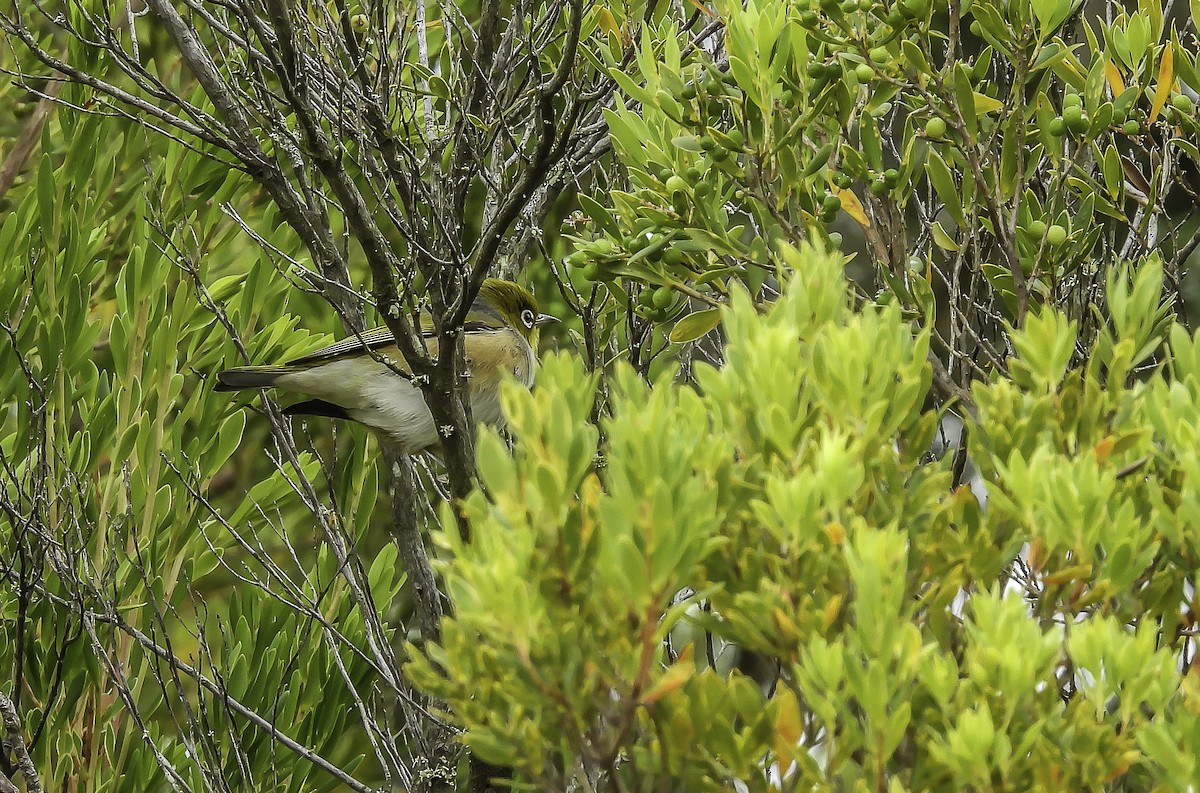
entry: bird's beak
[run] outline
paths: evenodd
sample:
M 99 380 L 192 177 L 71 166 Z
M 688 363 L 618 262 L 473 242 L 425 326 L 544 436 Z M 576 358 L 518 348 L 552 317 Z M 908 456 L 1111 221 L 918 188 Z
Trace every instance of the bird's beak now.
M 540 314 L 535 323 L 536 326 L 540 326 L 552 323 L 555 323 L 559 321 L 558 317 L 546 314 Z

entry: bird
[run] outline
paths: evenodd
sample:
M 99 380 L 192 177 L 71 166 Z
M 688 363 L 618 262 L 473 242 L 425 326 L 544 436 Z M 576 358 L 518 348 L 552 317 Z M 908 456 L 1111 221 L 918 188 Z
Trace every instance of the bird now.
M 411 372 L 395 345 L 394 335 L 385 326 L 342 340 L 281 365 L 237 367 L 218 372 L 215 391 L 236 391 L 271 388 L 307 398 L 284 409 L 284 415 L 309 415 L 351 420 L 364 424 L 409 455 L 436 448 L 440 441 L 435 421 L 418 386 L 396 370 Z M 558 319 L 540 312 L 536 299 L 523 287 L 511 281 L 489 278 L 484 281 L 463 325 L 465 364 L 473 420 L 495 426 L 503 423 L 499 390 L 503 378 L 510 376 L 527 388 L 533 386 L 539 328 Z M 421 328 L 431 355 L 437 357 L 437 342 L 425 316 Z

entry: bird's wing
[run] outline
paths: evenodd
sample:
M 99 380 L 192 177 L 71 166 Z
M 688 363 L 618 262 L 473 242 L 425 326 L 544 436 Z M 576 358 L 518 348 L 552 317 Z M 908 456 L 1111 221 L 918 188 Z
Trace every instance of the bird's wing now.
M 402 357 L 398 353 L 392 331 L 384 325 L 367 331 L 357 336 L 351 336 L 287 362 L 289 366 L 308 366 L 321 363 L 326 363 L 336 359 L 355 356 L 371 350 L 382 350 L 389 347 L 397 352 L 394 363 L 404 368 Z M 496 326 L 487 323 L 468 320 L 463 326 L 464 332 L 496 330 Z M 432 328 L 422 327 L 422 334 L 431 353 L 436 355 L 437 345 Z
M 366 331 L 358 336 L 351 336 L 287 362 L 289 366 L 305 366 L 313 364 L 329 362 L 335 359 L 360 354 L 366 351 L 387 347 L 395 348 L 394 337 L 390 329 L 385 326 Z

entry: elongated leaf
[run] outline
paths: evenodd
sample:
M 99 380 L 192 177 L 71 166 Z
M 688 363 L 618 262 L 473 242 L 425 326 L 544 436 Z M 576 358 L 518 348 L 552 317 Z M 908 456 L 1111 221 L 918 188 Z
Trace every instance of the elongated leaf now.
M 1156 88 L 1148 121 L 1154 123 L 1166 102 L 1174 84 L 1173 53 L 1173 48 L 1168 45 L 1163 50 L 1160 62 Z
M 969 75 L 964 66 L 960 63 L 954 73 L 954 87 L 956 100 L 963 120 L 970 138 L 974 139 L 978 134 L 978 119 L 974 99 L 974 94 Z
M 875 120 L 868 114 L 864 113 L 860 116 L 859 127 L 860 141 L 862 152 L 867 163 L 874 170 L 883 170 L 882 146 Z
M 841 208 L 863 227 L 869 229 L 872 225 L 870 220 L 866 213 L 862 203 L 854 192 L 849 189 L 842 189 L 832 186 L 831 191 L 841 199 Z
M 940 223 L 935 221 L 931 226 L 931 233 L 934 241 L 941 249 L 951 252 L 955 252 L 959 251 L 960 247 Z
M 701 338 L 719 325 L 721 318 L 720 310 L 716 308 L 693 312 L 679 320 L 675 325 L 670 334 L 670 341 L 674 343 L 686 343 Z
M 926 164 L 926 172 L 935 191 L 949 213 L 959 227 L 965 226 L 965 219 L 960 198 L 955 186 L 955 180 L 944 160 L 936 150 L 931 149 Z
M 1118 68 L 1107 58 L 1105 58 L 1104 65 L 1106 78 L 1111 89 L 1114 98 L 1122 95 L 1126 88 Z

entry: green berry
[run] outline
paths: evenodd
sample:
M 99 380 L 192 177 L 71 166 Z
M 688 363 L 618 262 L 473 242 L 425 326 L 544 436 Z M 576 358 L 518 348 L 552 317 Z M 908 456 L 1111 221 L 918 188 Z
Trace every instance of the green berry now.
M 693 190 L 694 195 L 696 199 L 703 199 L 712 193 L 713 188 L 707 181 L 698 181 Z
M 825 64 L 819 61 L 812 61 L 807 68 L 807 73 L 809 77 L 815 80 L 819 80 L 826 76 L 826 68 Z
M 869 57 L 871 61 L 877 64 L 883 64 L 888 62 L 892 58 L 886 47 L 877 47 L 869 50 Z
M 830 193 L 826 195 L 822 201 L 822 211 L 825 213 L 835 213 L 841 209 L 842 203 L 840 198 L 838 195 Z
M 1082 107 L 1082 97 L 1076 93 L 1071 93 L 1064 96 L 1063 105 L 1064 109 L 1071 107 Z
M 711 151 L 719 145 L 712 137 L 705 137 L 700 139 L 700 146 L 703 151 Z
M 674 301 L 674 290 L 668 286 L 661 286 L 654 290 L 652 297 L 652 302 L 655 308 L 662 309 L 668 308 Z
M 1049 244 L 1053 246 L 1057 246 L 1061 245 L 1066 241 L 1068 234 L 1067 230 L 1061 225 L 1055 224 L 1048 227 L 1046 234 L 1046 239 Z
M 1128 136 L 1133 136 L 1139 134 L 1140 130 L 1140 125 L 1138 121 L 1130 119 L 1123 123 L 1122 131 Z
M 585 280 L 593 282 L 599 280 L 600 273 L 600 269 L 598 264 L 594 262 L 590 262 L 582 268 L 581 273 L 582 276 Z
M 1077 134 L 1081 134 L 1087 131 L 1089 126 L 1089 118 L 1080 106 L 1074 105 L 1064 109 L 1062 118 L 1068 129 Z
M 947 124 L 944 119 L 935 116 L 927 120 L 924 129 L 926 136 L 934 140 L 940 140 L 945 136 L 947 129 Z
M 873 195 L 883 196 L 888 190 L 888 186 L 882 177 L 875 179 L 870 183 L 869 188 Z
M 1066 131 L 1066 124 L 1063 118 L 1057 117 L 1049 121 L 1048 130 L 1051 135 L 1055 137 L 1062 137 Z
M 745 141 L 745 136 L 740 130 L 734 129 L 729 132 L 727 136 L 735 147 L 742 147 Z
M 832 178 L 833 183 L 838 187 L 842 189 L 847 189 L 851 187 L 853 181 L 849 174 L 838 172 Z
M 1040 240 L 1045 235 L 1047 228 L 1046 224 L 1043 220 L 1039 219 L 1031 222 L 1028 227 L 1029 233 L 1034 237 Z
M 810 28 L 815 27 L 819 22 L 819 15 L 814 11 L 809 10 L 804 12 L 800 16 L 800 20 L 803 27 Z
M 673 175 L 666 180 L 665 186 L 669 193 L 673 194 L 687 192 L 688 185 L 685 179 L 678 175 Z
M 874 79 L 875 75 L 874 69 L 870 66 L 864 63 L 856 66 L 854 71 L 856 76 L 860 83 L 867 83 Z
M 729 158 L 729 151 L 721 146 L 712 150 L 710 154 L 713 160 L 717 162 L 723 162 Z
M 899 184 L 900 172 L 894 168 L 890 168 L 884 172 L 883 177 L 885 184 L 888 188 L 894 188 Z
M 1193 100 L 1187 94 L 1178 94 L 1172 97 L 1171 103 L 1173 107 L 1181 113 L 1190 114 L 1194 112 L 1195 108 Z

